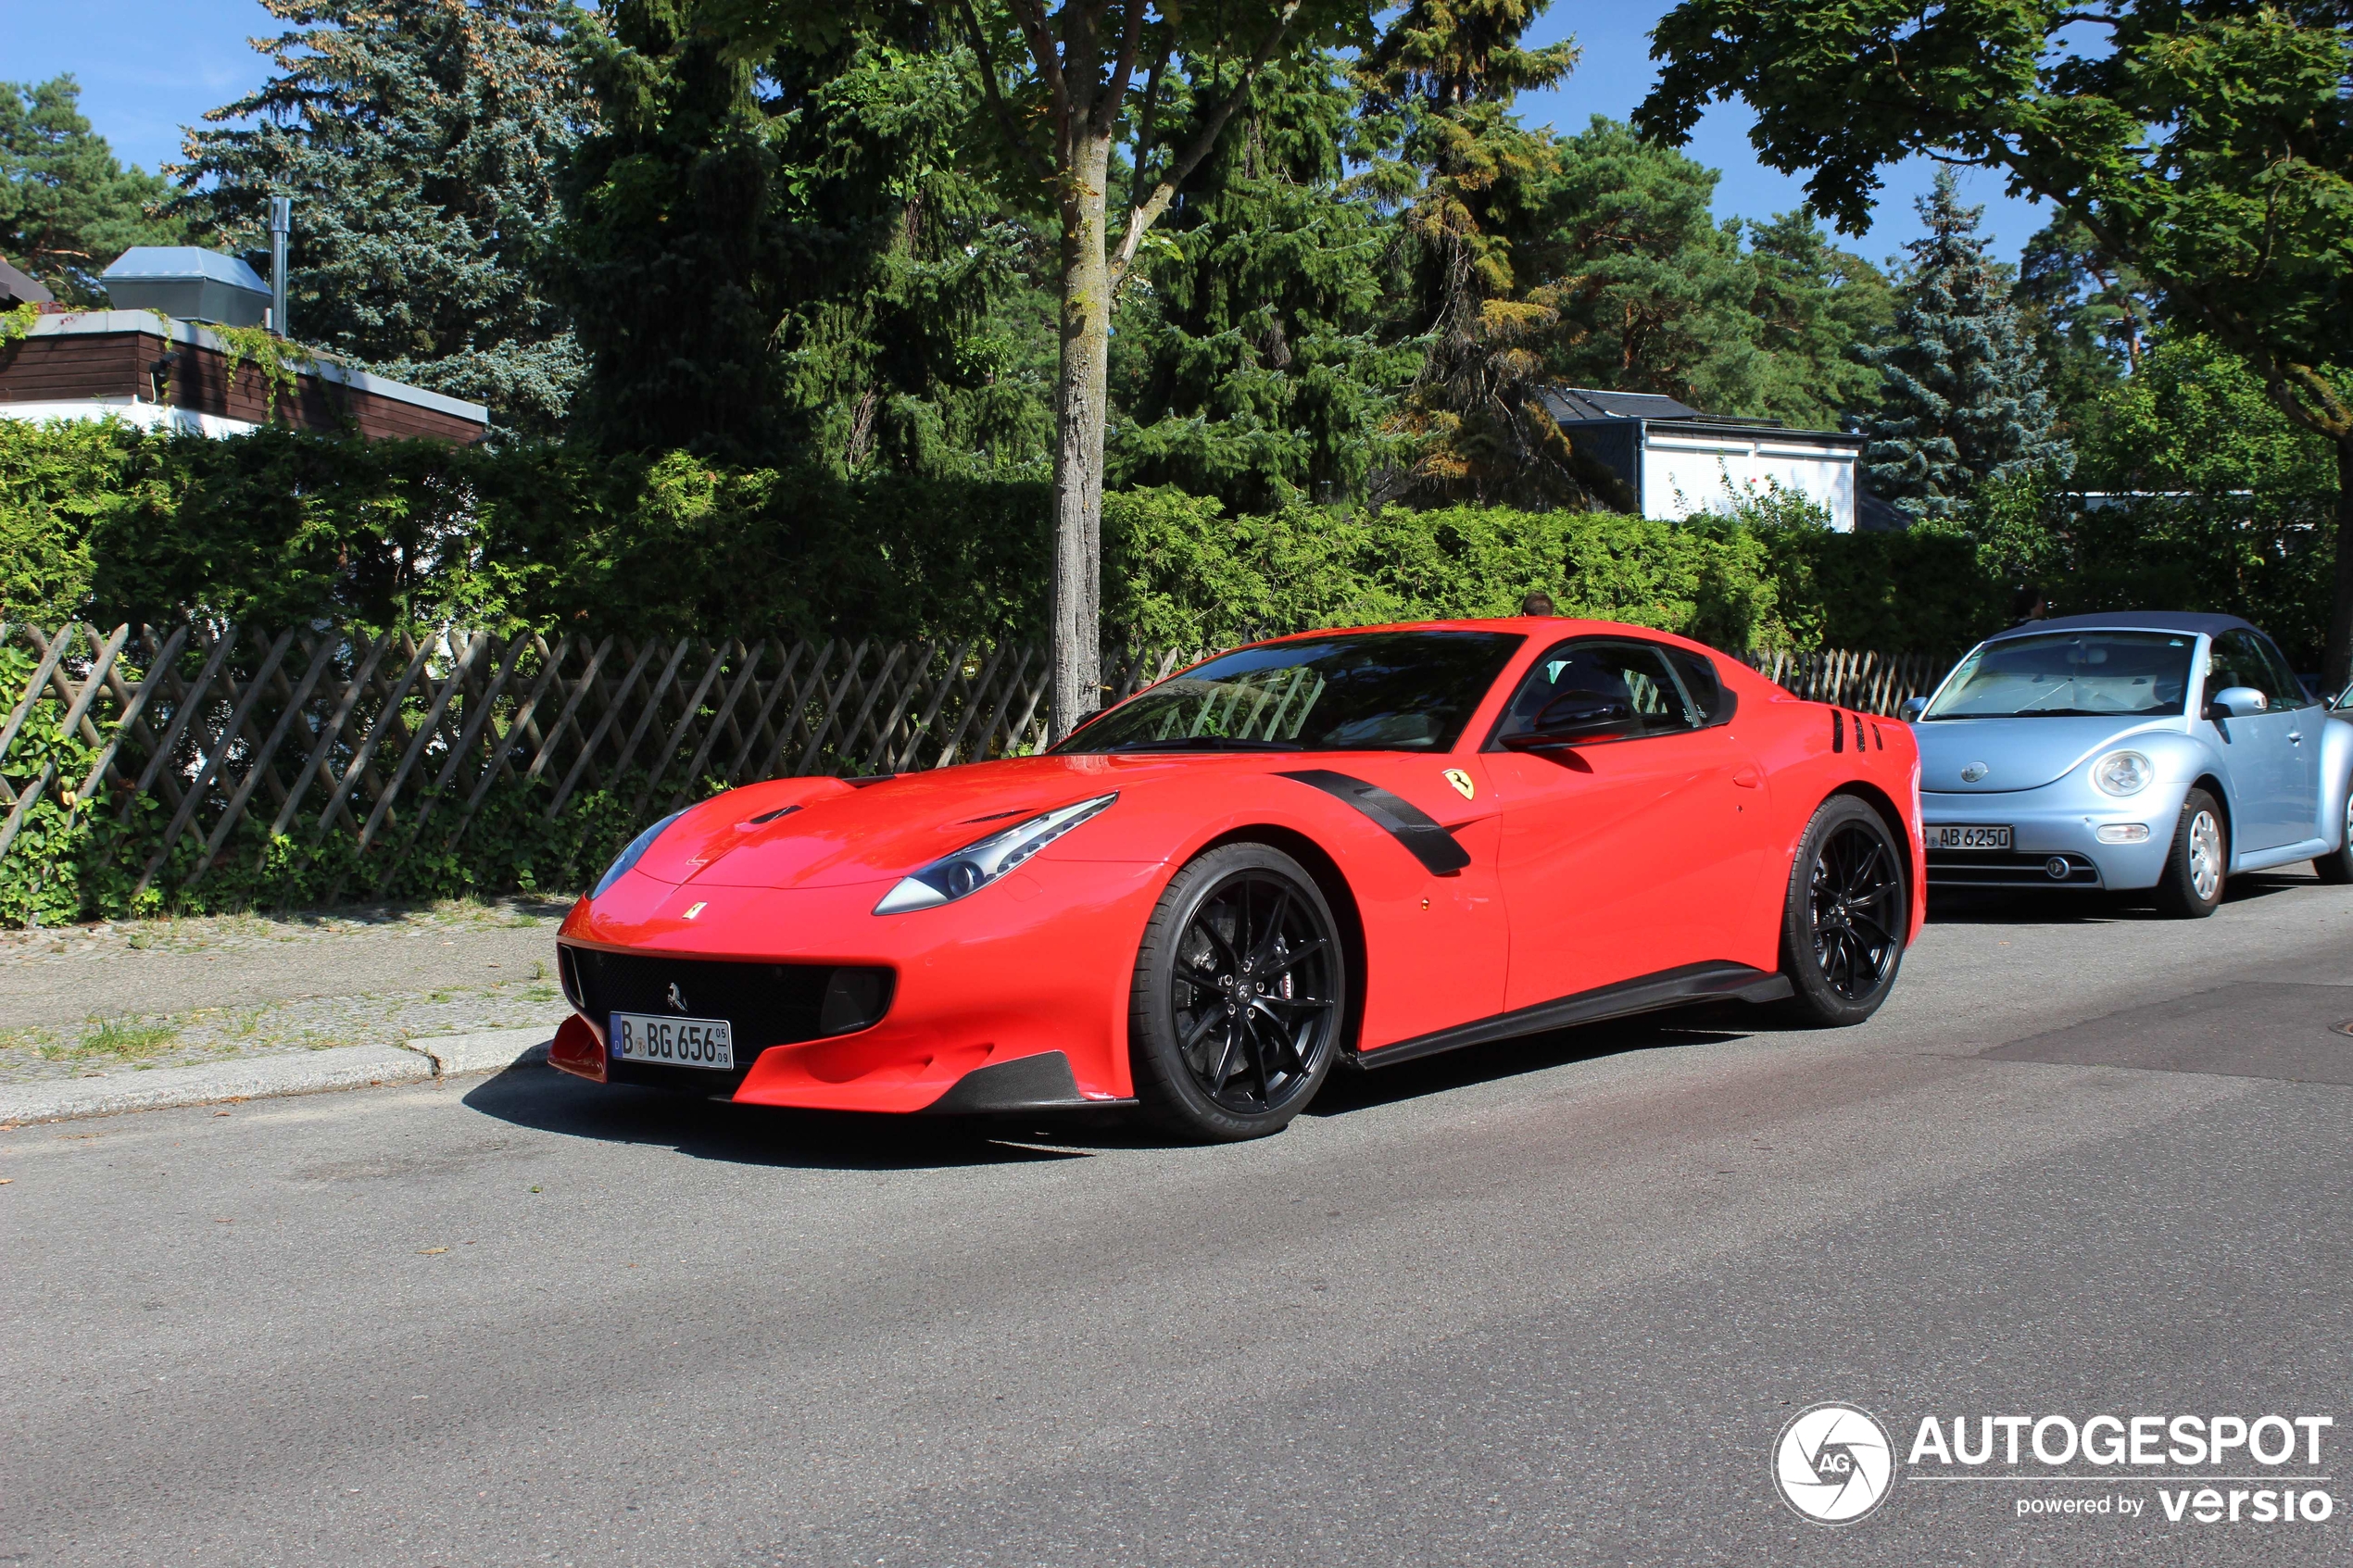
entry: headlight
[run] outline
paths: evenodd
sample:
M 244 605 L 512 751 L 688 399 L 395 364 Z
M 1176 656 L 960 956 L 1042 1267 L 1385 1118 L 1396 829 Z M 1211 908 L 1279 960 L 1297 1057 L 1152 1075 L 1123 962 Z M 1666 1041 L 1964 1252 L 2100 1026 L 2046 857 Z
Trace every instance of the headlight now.
M 682 810 L 665 817 L 644 831 L 626 846 L 596 884 L 590 896 L 592 900 L 602 896 L 623 874 L 635 865 L 666 828 L 686 813 Z
M 898 883 L 874 909 L 878 915 L 922 909 L 959 899 L 1004 875 L 1056 838 L 1110 806 L 1118 797 L 1116 792 L 1049 811 L 986 837 L 926 866 Z
M 2092 776 L 2096 786 L 2105 793 L 2119 797 L 2134 795 L 2146 788 L 2156 776 L 2154 765 L 2146 756 L 2135 751 L 2123 750 L 2110 753 L 2099 759 L 2093 766 Z

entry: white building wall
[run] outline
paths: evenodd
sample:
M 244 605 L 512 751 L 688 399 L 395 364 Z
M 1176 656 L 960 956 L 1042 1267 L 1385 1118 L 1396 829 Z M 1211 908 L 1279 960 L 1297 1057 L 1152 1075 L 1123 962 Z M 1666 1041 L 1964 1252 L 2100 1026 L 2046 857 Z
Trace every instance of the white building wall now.
M 0 417 L 28 421 L 120 420 L 143 430 L 170 429 L 177 433 L 219 437 L 249 433 L 259 427 L 253 423 L 132 398 L 90 398 L 40 402 L 0 403 Z
M 1655 425 L 1646 428 L 1641 503 L 1645 517 L 1673 519 L 1698 512 L 1728 510 L 1736 497 L 1727 483 L 1762 493 L 1768 479 L 1824 507 L 1834 531 L 1852 533 L 1857 519 L 1856 452 L 1851 448 L 1780 439 L 1763 432 L 1755 439 L 1670 434 Z

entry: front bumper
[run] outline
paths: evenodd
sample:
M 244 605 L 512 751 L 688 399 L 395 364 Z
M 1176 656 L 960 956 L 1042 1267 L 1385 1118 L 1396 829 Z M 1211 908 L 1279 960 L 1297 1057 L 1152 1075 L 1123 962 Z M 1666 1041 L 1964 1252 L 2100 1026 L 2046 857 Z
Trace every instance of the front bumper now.
M 2162 874 L 2180 812 L 2182 787 L 2160 782 L 2134 797 L 2121 798 L 2102 795 L 2077 773 L 2032 790 L 1981 793 L 1921 792 L 1929 880 L 1931 887 L 2065 887 L 2080 889 L 2137 889 L 2154 886 Z M 1933 848 L 1937 827 L 1946 825 L 2010 825 L 2014 848 L 2007 854 Z M 2104 843 L 2097 834 L 2102 826 L 2145 825 L 2149 837 L 2138 844 Z M 2055 862 L 2063 863 L 2064 871 L 2054 876 Z
M 771 1021 L 722 999 L 710 1011 L 737 1023 L 739 1067 L 733 1073 L 611 1061 L 605 1051 L 606 1006 L 661 1012 L 659 985 L 648 997 L 586 999 L 570 1051 L 556 1064 L 588 1078 L 686 1088 L 749 1104 L 908 1113 L 937 1106 L 970 1075 L 982 1076 L 946 1110 L 1062 1102 L 1066 1083 L 1072 1103 L 1112 1103 L 1131 1096 L 1125 1028 L 1135 951 L 1166 869 L 1149 863 L 1056 861 L 1041 855 L 999 885 L 941 908 L 878 918 L 870 911 L 891 882 L 799 890 L 673 886 L 630 872 L 592 907 L 583 901 L 562 925 L 560 945 L 645 960 L 675 960 L 691 1014 L 698 996 L 725 997 L 704 977 L 713 966 L 816 974 L 844 969 L 889 972 L 887 1010 L 870 1027 L 802 1038 L 782 1013 L 823 1009 L 817 989 Z

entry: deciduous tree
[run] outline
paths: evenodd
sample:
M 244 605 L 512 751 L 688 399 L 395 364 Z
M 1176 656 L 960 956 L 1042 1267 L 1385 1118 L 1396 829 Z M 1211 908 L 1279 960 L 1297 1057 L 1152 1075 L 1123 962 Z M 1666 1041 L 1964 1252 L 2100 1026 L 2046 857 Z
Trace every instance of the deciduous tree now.
M 2082 226 L 2104 255 L 2140 270 L 2166 315 L 2242 356 L 2286 417 L 2334 445 L 2339 479 L 2326 679 L 2339 684 L 2353 675 L 2353 405 L 2343 372 L 2353 324 L 2353 43 L 2342 4 L 2196 0 L 1682 0 L 1654 32 L 1663 74 L 1636 115 L 1644 131 L 1672 141 L 1686 138 L 1710 98 L 1741 97 L 1757 113 L 1752 139 L 1767 165 L 1807 174 L 1812 200 L 1851 233 L 1863 231 L 1885 165 L 1919 153 L 1994 168 Z

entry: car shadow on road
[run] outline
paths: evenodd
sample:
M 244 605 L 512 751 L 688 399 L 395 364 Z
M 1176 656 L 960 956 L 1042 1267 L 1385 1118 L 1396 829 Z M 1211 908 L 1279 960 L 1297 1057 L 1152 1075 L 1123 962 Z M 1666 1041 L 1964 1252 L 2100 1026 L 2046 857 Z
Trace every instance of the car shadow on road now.
M 1771 1014 L 1761 1009 L 1729 1003 L 1593 1023 L 1459 1049 L 1392 1067 L 1336 1072 L 1302 1114 L 1320 1117 L 1338 1116 L 1450 1090 L 1648 1049 L 1733 1040 L 1780 1027 Z
M 830 1170 L 902 1170 L 963 1167 L 1088 1158 L 1087 1150 L 1038 1136 L 1048 1129 L 954 1118 L 866 1115 L 738 1105 L 650 1088 L 589 1084 L 540 1063 L 511 1066 L 463 1095 L 467 1108 L 511 1124 L 563 1136 L 671 1148 L 688 1157 L 737 1164 Z
M 1931 924 L 1995 924 L 2067 927 L 2128 922 L 2159 922 L 2172 920 L 2155 908 L 2149 894 L 2001 888 L 1997 889 L 1931 889 L 1927 915 Z M 2265 872 L 2242 874 L 2230 880 L 2224 891 L 2224 906 L 2249 902 L 2319 884 L 2315 875 Z

